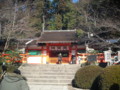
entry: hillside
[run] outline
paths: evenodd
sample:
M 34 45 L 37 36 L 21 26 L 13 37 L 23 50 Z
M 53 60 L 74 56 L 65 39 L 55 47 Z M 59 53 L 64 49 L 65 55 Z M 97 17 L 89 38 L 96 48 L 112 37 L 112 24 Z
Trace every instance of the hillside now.
M 120 39 L 119 29 L 120 25 L 120 16 L 119 18 L 120 12 L 120 1 L 114 0 L 79 0 L 79 1 L 75 3 L 71 2 L 71 0 L 52 0 L 54 1 L 46 0 L 19 0 L 0 0 L 0 38 L 8 41 L 14 39 L 18 40 L 23 39 L 29 39 L 39 37 L 41 32 L 43 28 L 43 24 L 44 22 L 45 30 L 64 30 L 69 29 L 69 30 L 73 29 L 77 29 L 78 31 L 79 32 L 83 32 L 85 33 L 78 33 L 78 35 L 81 40 L 81 37 L 85 39 L 82 41 L 89 41 L 90 45 L 96 44 L 101 46 L 101 41 L 105 46 L 109 44 L 104 43 L 105 41 L 109 39 Z M 88 38 L 87 32 L 93 33 L 94 37 Z

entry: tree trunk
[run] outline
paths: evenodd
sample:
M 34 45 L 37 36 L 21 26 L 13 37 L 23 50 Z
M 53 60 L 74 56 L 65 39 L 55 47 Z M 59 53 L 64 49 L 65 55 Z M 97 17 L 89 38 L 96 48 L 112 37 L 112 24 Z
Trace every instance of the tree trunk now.
M 17 0 L 16 0 L 14 12 L 14 15 L 12 25 L 11 31 L 8 33 L 8 36 L 5 44 L 3 54 L 8 47 L 9 47 L 9 43 L 12 32 L 13 32 L 16 20 L 16 16 L 17 4 Z
M 2 39 L 2 26 L 0 21 L 0 39 Z

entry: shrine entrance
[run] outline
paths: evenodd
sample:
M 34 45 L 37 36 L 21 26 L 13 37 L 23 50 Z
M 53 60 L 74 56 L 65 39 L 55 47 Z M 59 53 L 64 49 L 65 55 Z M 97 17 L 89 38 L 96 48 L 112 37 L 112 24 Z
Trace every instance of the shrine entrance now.
M 76 56 L 77 46 L 76 30 L 56 30 L 52 31 L 46 31 L 42 32 L 41 36 L 38 40 L 37 39 L 35 43 L 34 41 L 32 42 L 36 44 L 35 45 L 31 43 L 31 45 L 28 45 L 26 49 L 26 53 L 29 53 L 29 56 L 27 58 L 27 62 L 29 63 L 33 63 L 48 64 L 48 63 L 51 64 L 57 64 L 58 60 L 58 56 L 61 52 L 62 56 L 62 63 L 69 64 L 71 61 L 71 57 L 72 55 Z M 31 54 L 32 52 L 32 56 Z

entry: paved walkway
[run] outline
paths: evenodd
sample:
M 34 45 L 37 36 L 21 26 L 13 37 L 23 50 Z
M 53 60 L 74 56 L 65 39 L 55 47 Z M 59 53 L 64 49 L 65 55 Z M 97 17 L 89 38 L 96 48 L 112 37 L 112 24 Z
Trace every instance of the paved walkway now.
M 29 85 L 30 89 L 31 90 L 83 90 L 83 89 L 73 88 L 72 86 L 68 86 L 64 85 L 66 86 L 62 85 L 61 86 L 59 85 Z M 86 90 L 87 90 L 88 89 L 86 89 Z M 84 89 L 84 90 L 85 90 L 85 89 Z

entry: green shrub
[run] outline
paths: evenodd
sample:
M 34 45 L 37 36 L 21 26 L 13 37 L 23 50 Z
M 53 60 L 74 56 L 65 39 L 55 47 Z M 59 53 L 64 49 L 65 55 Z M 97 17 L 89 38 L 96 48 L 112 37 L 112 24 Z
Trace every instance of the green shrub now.
M 14 65 L 8 65 L 7 68 L 7 72 L 12 72 L 19 67 L 16 66 Z
M 90 66 L 86 66 L 82 68 L 81 68 L 76 72 L 75 77 L 75 82 L 77 86 L 77 87 L 85 89 L 87 89 L 91 88 L 92 84 L 97 76 L 101 73 L 103 69 L 101 67 L 93 65 L 88 65 Z
M 113 65 L 115 66 L 110 66 L 104 69 L 103 73 L 101 73 L 98 81 L 99 83 L 99 88 L 98 86 L 99 90 L 120 90 L 120 65 Z M 96 90 L 98 90 L 97 88 Z
M 12 65 L 7 65 L 7 72 L 13 72 L 16 68 L 17 70 L 18 66 Z M 0 74 L 2 74 L 2 66 L 0 64 Z

